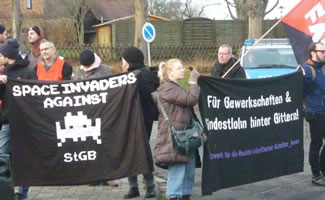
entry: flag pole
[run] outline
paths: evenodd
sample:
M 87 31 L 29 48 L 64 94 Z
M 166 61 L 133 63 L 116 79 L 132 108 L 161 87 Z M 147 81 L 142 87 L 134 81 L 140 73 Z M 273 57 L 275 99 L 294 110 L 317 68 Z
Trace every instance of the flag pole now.
M 221 78 L 223 78 L 238 64 L 244 56 L 252 50 L 264 37 L 278 25 L 282 20 L 285 16 L 284 16 L 280 18 L 268 31 L 264 33 L 265 34 L 261 36 L 254 45 L 239 58 L 227 71 Z

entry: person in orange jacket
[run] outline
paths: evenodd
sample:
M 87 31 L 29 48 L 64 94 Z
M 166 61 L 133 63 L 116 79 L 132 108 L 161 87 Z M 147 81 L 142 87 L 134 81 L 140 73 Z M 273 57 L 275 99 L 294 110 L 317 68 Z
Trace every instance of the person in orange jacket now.
M 72 66 L 64 60 L 57 55 L 56 50 L 56 49 L 53 43 L 45 39 L 41 41 L 40 48 L 42 58 L 34 69 L 38 77 L 38 80 L 56 81 L 63 80 L 71 80 L 72 72 Z

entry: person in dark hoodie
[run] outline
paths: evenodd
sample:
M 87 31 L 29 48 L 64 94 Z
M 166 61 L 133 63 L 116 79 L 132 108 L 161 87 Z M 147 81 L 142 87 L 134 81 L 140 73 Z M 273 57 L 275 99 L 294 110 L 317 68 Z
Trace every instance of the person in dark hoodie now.
M 101 63 L 101 59 L 100 58 L 97 54 L 92 51 L 88 49 L 84 49 L 80 54 L 80 61 L 81 67 L 77 68 L 74 76 L 74 80 L 82 80 L 86 79 L 103 77 L 107 76 L 112 75 L 112 72 L 109 66 Z
M 211 72 L 211 76 L 213 77 L 217 77 L 221 78 L 233 65 L 237 60 L 233 57 L 232 50 L 231 46 L 227 44 L 223 44 L 219 47 L 218 52 L 218 60 L 212 68 Z M 234 68 L 231 69 L 229 73 L 224 77 L 226 78 L 246 78 L 246 75 L 244 69 L 240 66 L 239 62 L 238 64 L 236 64 Z
M 143 112 L 146 131 L 146 133 L 148 136 L 148 142 L 149 142 L 152 129 L 153 121 L 157 119 L 159 113 L 155 105 L 151 96 L 151 93 L 155 91 L 159 85 L 159 78 L 152 73 L 144 64 L 144 56 L 143 52 L 139 49 L 135 47 L 128 47 L 122 54 L 122 69 L 124 72 L 129 71 L 140 70 L 139 87 L 140 99 Z M 133 176 L 128 178 L 129 186 L 130 187 L 128 193 L 124 197 L 125 199 L 134 198 L 140 196 L 138 187 L 137 176 Z M 155 197 L 155 191 L 154 178 L 152 173 L 143 174 L 147 189 L 146 193 L 145 198 L 151 198 Z
M 94 78 L 98 78 L 107 76 L 112 75 L 112 73 L 110 67 L 101 63 L 101 59 L 100 58 L 97 54 L 92 51 L 88 49 L 84 49 L 80 54 L 79 58 L 81 66 L 80 67 L 76 69 L 76 71 L 75 75 L 73 79 L 76 80 L 81 80 Z M 113 187 L 118 187 L 118 184 L 113 181 L 114 180 L 111 180 L 107 181 L 98 181 L 94 183 L 90 184 L 91 186 L 100 185 L 107 185 Z
M 22 59 L 19 53 L 19 42 L 15 39 L 8 39 L 0 48 L 0 64 L 3 64 L 5 67 L 2 75 L 0 75 L 0 98 L 2 101 L 2 110 L 3 108 L 2 116 L 2 120 L 3 124 L 0 131 L 0 154 L 9 154 L 10 152 L 9 120 L 8 117 L 8 104 L 6 96 L 6 89 L 7 77 L 21 79 L 30 79 L 37 80 L 36 74 L 33 70 L 28 67 L 29 61 Z M 26 191 L 22 191 L 16 194 L 16 199 L 18 200 L 22 199 L 27 198 L 27 194 L 28 190 Z
M 32 45 L 32 49 L 28 52 L 26 58 L 30 61 L 29 66 L 29 67 L 33 69 L 36 65 L 37 67 L 38 61 L 42 61 L 42 58 L 40 50 L 40 44 L 41 42 L 44 38 L 44 32 L 42 28 L 38 26 L 34 26 L 30 28 L 29 27 L 28 36 L 28 42 Z
M 6 41 L 8 36 L 7 37 L 7 32 L 5 26 L 1 24 L 0 25 L 0 45 L 1 45 Z

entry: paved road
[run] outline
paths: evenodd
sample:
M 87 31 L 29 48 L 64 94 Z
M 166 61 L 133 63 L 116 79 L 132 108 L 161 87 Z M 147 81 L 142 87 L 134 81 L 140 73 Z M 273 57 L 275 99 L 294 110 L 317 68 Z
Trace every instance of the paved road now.
M 214 193 L 210 196 L 200 196 L 201 192 L 200 183 L 201 170 L 197 170 L 194 192 L 194 196 L 193 200 L 250 200 L 325 200 L 325 187 L 319 187 L 311 185 L 311 173 L 308 161 L 308 152 L 310 139 L 305 137 L 304 145 L 305 151 L 304 172 L 299 173 L 281 177 L 246 185 L 221 190 Z
M 310 167 L 308 161 L 309 144 L 310 142 L 309 132 L 307 127 L 305 127 L 304 142 L 305 157 L 304 162 L 304 172 L 299 173 L 272 179 L 255 183 L 249 184 L 244 185 L 218 191 L 214 193 L 210 196 L 201 197 L 201 177 L 202 173 L 201 169 L 196 169 L 195 184 L 193 190 L 193 200 L 325 200 L 325 187 L 313 186 L 311 183 L 311 174 Z M 156 172 L 162 177 L 167 177 L 167 172 L 164 170 L 156 169 Z M 151 142 L 155 139 L 152 137 Z
M 305 157 L 305 165 L 304 172 L 296 174 L 281 177 L 269 180 L 221 190 L 214 193 L 210 196 L 201 197 L 201 169 L 196 169 L 195 185 L 193 191 L 193 200 L 325 200 L 325 187 L 317 187 L 311 185 L 311 174 L 308 162 L 308 149 L 310 139 L 307 133 L 304 137 Z M 40 200 L 102 200 L 109 199 L 116 200 L 123 199 L 123 195 L 127 192 L 128 188 L 127 179 L 116 180 L 120 187 L 115 188 L 104 186 L 80 186 L 58 187 L 31 187 L 29 199 Z M 155 170 L 156 179 L 158 182 L 162 191 L 165 189 L 165 180 L 167 176 L 167 171 L 157 168 Z M 141 197 L 135 199 L 135 200 L 144 199 L 145 190 L 143 181 L 139 180 Z M 154 131 L 150 142 L 153 146 L 156 135 L 156 132 Z M 154 130 L 156 130 L 156 124 L 154 124 Z

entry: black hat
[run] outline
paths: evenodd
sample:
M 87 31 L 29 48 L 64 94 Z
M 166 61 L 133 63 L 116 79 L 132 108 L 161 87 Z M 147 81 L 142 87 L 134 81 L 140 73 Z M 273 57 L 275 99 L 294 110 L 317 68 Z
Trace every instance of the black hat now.
M 80 54 L 80 64 L 85 66 L 89 66 L 93 64 L 95 60 L 95 56 L 93 52 L 91 50 L 87 49 L 83 50 Z
M 32 27 L 28 30 L 32 30 L 36 32 L 38 36 L 40 36 L 40 32 L 41 32 L 39 27 L 38 26 L 34 26 Z
M 0 34 L 4 34 L 3 33 L 6 29 L 4 25 L 0 24 Z
M 126 49 L 125 50 L 122 54 L 122 56 L 128 64 L 137 64 L 144 65 L 144 56 L 143 52 L 139 49 L 135 47 L 130 47 Z
M 15 39 L 7 39 L 4 44 L 0 47 L 0 52 L 3 56 L 8 58 L 11 59 L 17 59 L 19 56 L 19 44 L 17 40 Z

